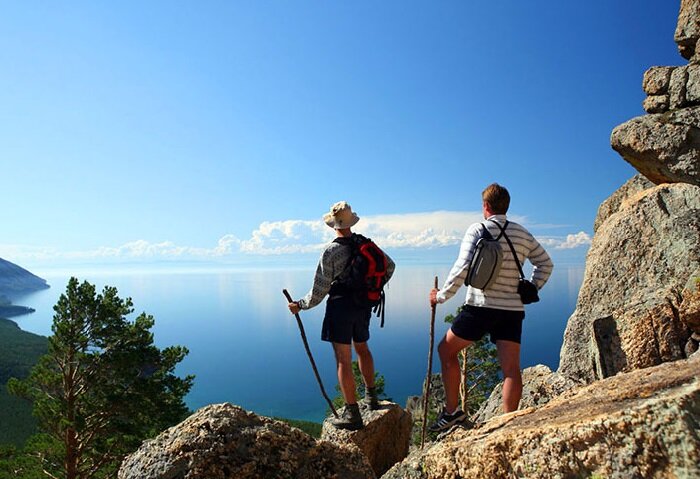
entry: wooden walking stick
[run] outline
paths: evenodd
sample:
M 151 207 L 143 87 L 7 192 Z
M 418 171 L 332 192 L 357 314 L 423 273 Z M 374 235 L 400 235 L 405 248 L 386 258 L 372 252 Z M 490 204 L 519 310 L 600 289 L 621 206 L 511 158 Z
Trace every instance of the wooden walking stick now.
M 426 387 L 424 395 L 423 413 L 423 417 L 421 439 L 421 450 L 424 446 L 427 423 L 427 418 L 429 406 L 429 400 L 432 376 L 432 363 L 434 343 L 434 327 L 436 311 L 436 305 L 431 305 L 430 336 L 429 342 L 428 363 L 428 367 L 426 379 Z M 434 289 L 438 289 L 438 277 L 436 276 L 434 280 Z
M 338 414 L 326 392 L 323 385 L 310 349 L 308 343 L 304 328 L 300 318 L 299 314 L 294 314 L 300 331 L 304 346 L 312 367 L 314 373 L 321 390 L 322 394 L 330 407 L 333 414 L 338 419 Z M 293 301 L 290 295 L 286 289 L 283 289 L 283 293 L 288 302 L 292 303 Z

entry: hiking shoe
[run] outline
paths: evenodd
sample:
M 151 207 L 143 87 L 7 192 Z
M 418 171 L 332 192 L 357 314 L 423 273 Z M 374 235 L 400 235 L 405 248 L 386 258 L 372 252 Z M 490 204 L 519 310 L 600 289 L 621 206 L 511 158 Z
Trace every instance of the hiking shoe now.
M 436 421 L 429 427 L 429 431 L 434 432 L 438 432 L 446 430 L 452 426 L 466 419 L 466 415 L 460 408 L 453 414 L 449 414 L 443 409 Z
M 347 404 L 338 418 L 331 418 L 331 424 L 337 428 L 349 430 L 357 430 L 363 428 L 363 422 L 359 407 L 357 404 Z
M 361 402 L 361 406 L 366 409 L 373 410 L 371 411 L 378 410 L 381 408 L 375 388 L 367 388 L 365 395 Z

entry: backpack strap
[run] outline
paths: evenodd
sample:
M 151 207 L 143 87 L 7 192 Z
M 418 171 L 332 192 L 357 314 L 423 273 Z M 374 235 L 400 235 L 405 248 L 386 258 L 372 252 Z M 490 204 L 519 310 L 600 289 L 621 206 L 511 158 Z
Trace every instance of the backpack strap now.
M 501 231 L 499 239 L 501 235 L 504 236 L 509 246 L 519 271 L 520 279 L 525 279 L 524 273 L 512 243 L 505 231 L 509 223 L 510 222 L 506 221 L 503 227 L 497 222 L 493 220 L 490 220 L 495 224 L 496 224 Z
M 497 225 L 500 230 L 500 234 L 495 239 L 495 240 L 499 240 L 505 233 L 505 228 L 507 228 L 508 222 L 509 221 L 506 221 L 505 226 L 501 228 L 500 224 L 493 220 L 489 220 L 492 222 Z M 484 230 L 485 234 L 488 239 L 494 239 L 484 224 L 485 223 L 481 223 L 482 226 Z
M 347 263 L 343 269 L 333 281 L 336 282 L 340 280 L 346 279 L 350 268 L 355 251 L 358 247 L 359 243 L 358 239 L 355 237 L 359 236 L 354 233 L 349 237 L 337 237 L 331 242 L 350 248 L 350 254 Z
M 385 292 L 382 290 L 380 297 L 380 303 L 373 308 L 372 313 L 376 313 L 377 317 L 381 318 L 380 327 L 382 328 L 384 327 L 385 313 L 385 309 L 386 305 L 385 300 Z

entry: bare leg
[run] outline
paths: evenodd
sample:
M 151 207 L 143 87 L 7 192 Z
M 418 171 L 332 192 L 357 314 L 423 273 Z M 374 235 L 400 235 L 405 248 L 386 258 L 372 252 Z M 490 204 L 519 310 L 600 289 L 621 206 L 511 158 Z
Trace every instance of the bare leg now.
M 353 343 L 357 354 L 359 367 L 361 373 L 367 388 L 371 388 L 375 386 L 374 381 L 375 372 L 373 358 L 372 354 L 366 342 L 360 343 Z
M 333 343 L 333 346 L 336 360 L 338 380 L 342 394 L 346 404 L 357 404 L 355 390 L 356 387 L 352 370 L 352 354 L 351 345 L 338 343 Z
M 503 393 L 503 407 L 505 413 L 516 411 L 518 408 L 522 393 L 522 380 L 520 368 L 520 344 L 511 341 L 499 340 L 497 344 L 498 359 L 504 376 Z
M 458 353 L 462 350 L 471 345 L 473 341 L 464 340 L 455 335 L 450 329 L 447 333 L 438 346 L 438 350 L 441 362 L 442 376 L 445 391 L 446 401 L 446 409 L 450 413 L 457 409 L 458 405 L 459 387 L 461 379 L 461 372 L 458 357 Z

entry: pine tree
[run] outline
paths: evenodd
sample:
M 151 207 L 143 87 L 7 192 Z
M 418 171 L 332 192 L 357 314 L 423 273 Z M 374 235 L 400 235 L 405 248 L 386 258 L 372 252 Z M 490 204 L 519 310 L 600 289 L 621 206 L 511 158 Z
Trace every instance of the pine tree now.
M 153 317 L 144 313 L 131 322 L 125 318 L 133 312 L 131 298 L 121 299 L 114 287 L 105 287 L 101 294 L 97 294 L 94 286 L 86 281 L 80 284 L 76 278 L 71 278 L 65 292 L 54 307 L 53 334 L 49 339 L 49 352 L 39 360 L 26 380 L 11 380 L 8 385 L 11 392 L 31 400 L 40 428 L 56 444 L 42 455 L 42 467 L 50 477 L 72 479 L 88 479 L 113 475 L 124 456 L 137 448 L 143 440 L 184 419 L 189 413 L 183 399 L 193 384 L 193 376 L 181 378 L 174 375 L 175 366 L 189 353 L 185 347 L 176 346 L 159 349 L 153 343 Z

